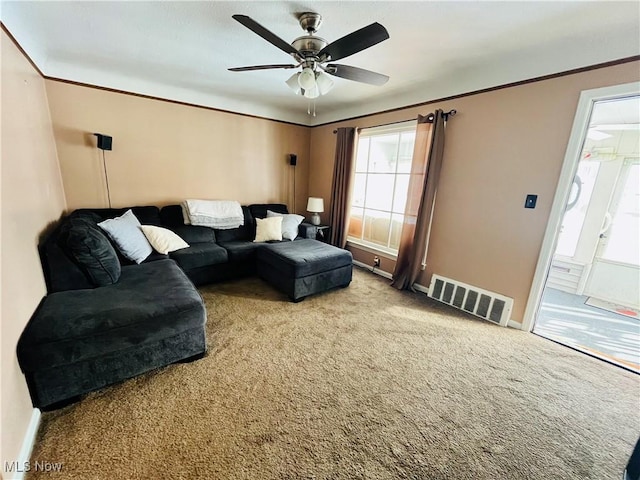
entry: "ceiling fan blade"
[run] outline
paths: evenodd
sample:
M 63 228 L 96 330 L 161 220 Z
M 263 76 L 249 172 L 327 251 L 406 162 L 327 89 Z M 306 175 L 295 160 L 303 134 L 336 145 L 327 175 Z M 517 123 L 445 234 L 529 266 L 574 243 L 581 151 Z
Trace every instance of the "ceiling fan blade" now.
M 326 73 L 342 78 L 350 80 L 369 84 L 379 86 L 384 85 L 389 80 L 389 76 L 352 66 L 337 64 L 328 64 L 325 68 Z
M 384 26 L 376 22 L 351 33 L 331 43 L 325 47 L 318 53 L 318 57 L 322 59 L 323 56 L 330 56 L 329 60 L 333 61 L 341 59 L 359 52 L 385 40 L 390 37 Z
M 298 55 L 298 51 L 291 45 L 246 15 L 235 14 L 231 17 L 249 29 L 286 53 L 294 55 Z
M 247 71 L 259 70 L 274 69 L 288 69 L 295 68 L 297 65 L 289 64 L 275 64 L 271 65 L 259 65 L 255 66 L 239 67 L 230 68 L 227 70 L 236 72 Z

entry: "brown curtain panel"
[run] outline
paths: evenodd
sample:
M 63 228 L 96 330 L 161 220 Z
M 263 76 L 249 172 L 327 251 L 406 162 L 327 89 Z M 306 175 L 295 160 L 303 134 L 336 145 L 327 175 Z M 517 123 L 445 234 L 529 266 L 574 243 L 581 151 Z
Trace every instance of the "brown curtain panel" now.
M 392 286 L 401 289 L 408 289 L 413 290 L 413 286 L 422 268 L 422 264 L 428 245 L 438 181 L 440 173 L 444 148 L 445 132 L 445 122 L 442 109 L 427 116 L 418 116 L 416 135 L 404 222 L 402 229 L 400 243 L 396 265 L 393 275 Z
M 354 157 L 356 149 L 357 135 L 356 128 L 337 128 L 335 161 L 334 166 L 332 189 L 330 220 L 331 231 L 330 242 L 331 244 L 344 249 L 346 245 L 349 223 L 349 217 L 353 188 L 354 167 L 355 163 Z

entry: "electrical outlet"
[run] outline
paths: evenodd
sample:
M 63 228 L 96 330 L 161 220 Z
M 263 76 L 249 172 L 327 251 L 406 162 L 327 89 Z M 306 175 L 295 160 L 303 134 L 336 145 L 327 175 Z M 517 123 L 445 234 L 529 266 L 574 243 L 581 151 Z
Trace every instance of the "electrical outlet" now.
M 378 256 L 374 256 L 373 266 L 376 267 L 380 267 L 380 258 Z

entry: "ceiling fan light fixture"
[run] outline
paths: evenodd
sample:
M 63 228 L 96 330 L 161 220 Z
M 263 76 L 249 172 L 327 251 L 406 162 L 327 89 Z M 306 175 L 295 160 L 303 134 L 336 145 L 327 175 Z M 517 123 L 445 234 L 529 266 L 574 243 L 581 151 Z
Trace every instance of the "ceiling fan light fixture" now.
M 325 95 L 333 88 L 334 84 L 333 80 L 328 75 L 321 71 L 316 74 L 316 84 L 320 95 Z
M 320 94 L 319 90 L 317 86 L 315 86 L 311 89 L 304 89 L 304 97 L 308 98 L 309 99 L 314 99 L 320 96 Z
M 299 23 L 306 34 L 289 43 L 264 27 L 247 15 L 237 14 L 232 15 L 233 19 L 280 50 L 294 58 L 297 64 L 274 64 L 229 68 L 230 71 L 238 72 L 258 70 L 303 68 L 285 81 L 287 85 L 296 94 L 312 100 L 330 92 L 334 85 L 333 76 L 371 85 L 382 86 L 389 80 L 388 76 L 353 66 L 334 64 L 327 65 L 328 62 L 342 59 L 369 48 L 389 38 L 387 30 L 380 24 L 375 22 L 338 39 L 330 43 L 315 34 L 322 20 L 322 16 L 314 12 L 303 12 L 298 17 Z M 311 106 L 313 103 L 313 113 L 315 117 L 315 101 L 309 101 L 308 113 L 311 114 Z
M 300 87 L 298 78 L 301 72 L 297 72 L 292 75 L 286 82 L 286 83 L 295 93 L 296 94 L 301 94 L 301 87 Z
M 310 67 L 305 67 L 300 73 L 298 77 L 298 83 L 300 87 L 306 91 L 311 90 L 316 88 L 316 80 L 314 71 Z

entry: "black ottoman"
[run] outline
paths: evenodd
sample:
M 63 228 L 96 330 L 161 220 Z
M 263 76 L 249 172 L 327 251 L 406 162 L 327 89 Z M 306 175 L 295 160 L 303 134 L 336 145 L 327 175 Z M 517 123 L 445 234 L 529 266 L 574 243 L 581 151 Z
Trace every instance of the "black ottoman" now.
M 257 272 L 260 277 L 285 294 L 292 300 L 296 302 L 312 294 L 323 292 L 336 287 L 346 287 L 351 283 L 353 258 L 350 252 L 321 242 L 313 239 L 303 239 L 290 242 L 268 244 L 257 250 Z

